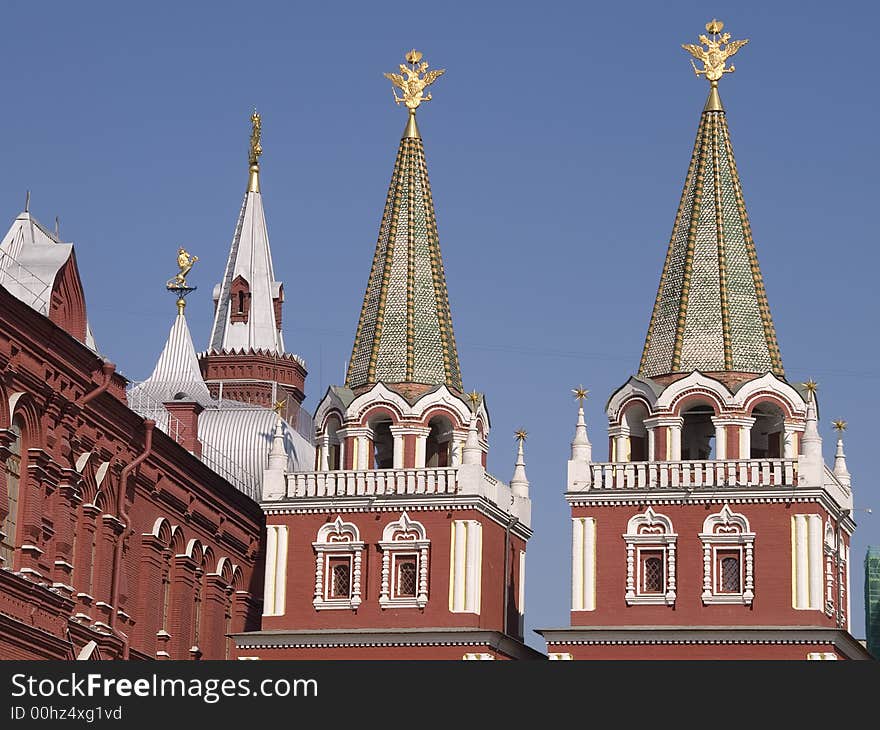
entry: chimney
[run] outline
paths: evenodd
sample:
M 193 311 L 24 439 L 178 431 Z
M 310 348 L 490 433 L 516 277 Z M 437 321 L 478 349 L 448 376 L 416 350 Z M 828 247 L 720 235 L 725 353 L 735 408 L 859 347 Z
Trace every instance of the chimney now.
M 185 393 L 177 393 L 172 401 L 162 403 L 171 416 L 167 432 L 172 438 L 197 457 L 201 457 L 202 445 L 198 438 L 198 416 L 204 409 L 199 403 L 193 400 Z

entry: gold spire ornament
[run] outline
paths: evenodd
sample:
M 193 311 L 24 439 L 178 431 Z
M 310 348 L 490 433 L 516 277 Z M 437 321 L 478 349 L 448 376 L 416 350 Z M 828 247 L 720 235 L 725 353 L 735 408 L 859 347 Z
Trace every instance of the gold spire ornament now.
M 682 48 L 703 63 L 703 69 L 698 69 L 692 59 L 691 62 L 697 76 L 704 75 L 713 87 L 717 87 L 717 82 L 726 73 L 732 73 L 736 68 L 732 65 L 726 69 L 726 60 L 731 56 L 737 53 L 740 48 L 747 44 L 750 40 L 730 41 L 730 33 L 721 33 L 724 26 L 723 22 L 714 19 L 705 26 L 712 37 L 700 35 L 699 40 L 702 45 L 690 44 L 682 44 Z
M 515 439 L 521 442 L 525 440 L 528 435 L 526 430 L 522 428 L 518 428 L 514 433 Z
M 847 422 L 841 419 L 837 419 L 832 422 L 833 428 L 840 434 L 847 429 Z
M 445 72 L 445 68 L 428 71 L 429 64 L 422 60 L 423 54 L 417 50 L 413 49 L 406 54 L 405 59 L 409 65 L 403 64 L 399 65 L 400 74 L 394 73 L 385 73 L 384 76 L 392 82 L 393 86 L 402 90 L 403 95 L 399 97 L 396 90 L 392 88 L 395 101 L 398 105 L 404 103 L 409 112 L 409 119 L 403 137 L 420 137 L 415 121 L 415 112 L 422 102 L 430 101 L 433 97 L 429 91 L 426 95 L 424 90 Z
M 589 390 L 585 389 L 581 384 L 578 387 L 571 390 L 574 397 L 577 400 L 582 404 L 589 394 Z
M 474 390 L 466 395 L 471 402 L 473 411 L 476 411 L 481 398 L 480 394 Z
M 167 282 L 166 287 L 170 290 L 192 290 L 192 287 L 188 287 L 186 281 L 186 277 L 195 263 L 199 260 L 197 256 L 190 255 L 185 248 L 181 247 L 178 249 L 177 263 L 179 270 L 175 276 Z
M 279 418 L 282 412 L 286 405 L 286 400 L 278 400 L 273 404 L 272 409 Z
M 802 384 L 806 390 L 808 394 L 808 400 L 811 400 L 815 399 L 815 394 L 819 387 L 817 382 L 816 382 L 811 378 Z
M 250 174 L 248 189 L 249 192 L 260 192 L 259 183 L 259 158 L 262 154 L 263 150 L 261 144 L 261 116 L 255 109 L 251 117 L 252 127 L 252 131 L 250 141 L 249 158 Z

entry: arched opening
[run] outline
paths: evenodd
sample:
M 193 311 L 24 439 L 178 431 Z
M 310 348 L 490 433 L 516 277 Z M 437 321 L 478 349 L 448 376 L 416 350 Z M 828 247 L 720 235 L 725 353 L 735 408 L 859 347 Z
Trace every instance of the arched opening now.
M 629 431 L 629 442 L 630 448 L 629 461 L 645 461 L 648 459 L 647 438 L 647 430 L 644 424 L 644 420 L 648 417 L 648 412 L 646 407 L 641 403 L 634 403 L 627 408 L 624 414 L 624 419 Z
M 752 458 L 783 458 L 785 432 L 784 423 L 784 413 L 780 407 L 773 403 L 764 402 L 757 405 L 753 410 L 751 414 L 755 421 L 750 430 L 750 453 Z
M 19 508 L 19 498 L 21 474 L 21 446 L 22 422 L 20 416 L 16 416 L 13 420 L 10 431 L 14 437 L 7 447 L 9 451 L 5 466 L 8 502 L 7 507 L 8 511 L 0 526 L 1 535 L 0 539 L 0 557 L 7 568 L 12 568 L 15 547 Z
M 373 468 L 378 469 L 391 469 L 394 465 L 394 439 L 391 430 L 392 421 L 385 416 L 384 418 L 378 418 L 370 423 L 370 427 L 373 433 Z
M 425 457 L 425 466 L 430 467 L 445 467 L 451 464 L 451 450 L 453 442 L 453 429 L 451 421 L 443 416 L 434 416 L 429 422 L 430 431 L 427 437 Z
M 689 405 L 687 409 L 682 414 L 683 419 L 681 443 L 681 460 L 710 460 L 714 458 L 715 450 L 715 427 L 711 419 L 716 413 L 710 401 L 700 401 Z
M 327 419 L 325 444 L 327 449 L 327 466 L 328 470 L 338 470 L 341 468 L 340 459 L 341 450 L 340 445 L 340 439 L 337 432 L 342 425 L 337 417 L 333 416 Z

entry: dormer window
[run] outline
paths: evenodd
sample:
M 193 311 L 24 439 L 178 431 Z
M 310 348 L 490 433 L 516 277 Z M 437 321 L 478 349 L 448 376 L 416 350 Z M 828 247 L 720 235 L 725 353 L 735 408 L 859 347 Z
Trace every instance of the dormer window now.
M 247 323 L 249 318 L 249 311 L 251 296 L 248 281 L 240 275 L 233 280 L 230 291 L 230 310 L 229 314 L 231 323 Z

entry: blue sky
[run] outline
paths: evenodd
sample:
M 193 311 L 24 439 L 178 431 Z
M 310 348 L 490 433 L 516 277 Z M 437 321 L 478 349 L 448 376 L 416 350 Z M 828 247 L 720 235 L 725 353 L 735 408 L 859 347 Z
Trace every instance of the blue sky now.
M 219 280 L 247 179 L 248 116 L 256 105 L 263 115 L 262 185 L 277 275 L 286 283 L 285 342 L 308 362 L 307 405 L 312 409 L 326 386 L 343 380 L 404 115 L 381 73 L 393 70 L 411 46 L 423 50 L 432 66 L 448 69 L 418 117 L 426 148 L 465 387 L 485 392 L 493 419 L 489 470 L 507 480 L 514 466 L 514 428 L 525 426 L 535 529 L 528 556 L 527 629 L 568 625 L 569 515 L 562 493 L 576 410 L 569 388 L 581 382 L 592 391 L 586 414 L 597 460 L 605 458 L 605 399 L 636 369 L 707 85 L 695 78 L 683 49 L 715 15 L 736 38 L 751 38 L 720 85 L 788 380 L 818 380 L 826 460 L 833 458 L 832 417 L 848 419 L 847 452 L 854 485 L 859 526 L 853 545 L 853 631 L 863 637 L 862 565 L 867 544 L 880 544 L 880 505 L 870 465 L 880 382 L 876 328 L 878 149 L 873 42 L 867 37 L 880 15 L 875 4 L 850 2 L 494 3 L 58 3 L 4 2 L 4 61 L 0 65 L 0 216 L 11 222 L 32 190 L 31 211 L 50 228 L 59 215 L 63 239 L 74 240 L 98 347 L 132 380 L 150 373 L 176 313 L 165 288 L 180 244 L 201 258 L 188 280 L 199 287 L 186 310 L 197 348 L 204 348 L 210 330 L 212 286 Z

